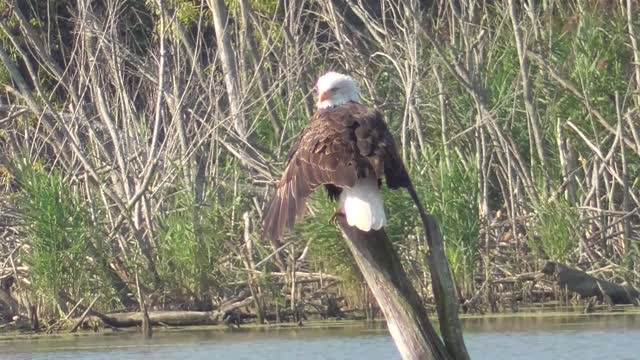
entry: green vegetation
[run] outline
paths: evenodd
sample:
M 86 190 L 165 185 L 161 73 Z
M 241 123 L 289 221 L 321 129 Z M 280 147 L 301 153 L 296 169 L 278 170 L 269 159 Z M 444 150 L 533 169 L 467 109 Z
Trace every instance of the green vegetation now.
M 213 209 L 201 208 L 194 202 L 190 193 L 183 190 L 177 192 L 169 202 L 169 206 L 174 210 L 165 214 L 158 221 L 157 245 L 158 253 L 157 257 L 162 260 L 158 265 L 158 271 L 163 283 L 172 284 L 170 292 L 176 292 L 175 299 L 185 299 L 192 295 L 199 302 L 206 298 L 209 292 L 225 281 L 224 274 L 219 267 L 222 250 L 221 245 L 225 235 L 225 221 L 228 217 L 222 212 L 226 210 L 215 207 Z
M 261 236 L 261 216 L 289 151 L 314 110 L 311 90 L 317 76 L 330 69 L 351 73 L 360 83 L 364 101 L 383 110 L 424 204 L 438 219 L 460 296 L 489 310 L 488 298 L 496 297 L 500 309 L 509 309 L 517 293 L 529 291 L 532 302 L 549 297 L 521 284 L 503 285 L 491 281 L 541 269 L 547 259 L 590 270 L 611 265 L 610 280 L 637 283 L 640 272 L 640 136 L 640 70 L 631 36 L 640 34 L 638 6 L 628 15 L 625 5 L 603 5 L 598 1 L 545 1 L 530 10 L 515 2 L 514 20 L 505 1 L 471 8 L 410 8 L 406 1 L 384 0 L 385 6 L 338 14 L 325 2 L 304 2 L 305 8 L 282 8 L 277 1 L 247 1 L 244 11 L 240 1 L 225 1 L 230 19 L 224 32 L 232 53 L 218 47 L 214 22 L 221 15 L 200 0 L 117 0 L 82 9 L 59 0 L 26 0 L 10 6 L 0 2 L 0 180 L 0 282 L 16 277 L 43 319 L 63 318 L 77 300 L 99 298 L 93 308 L 102 312 L 138 308 L 138 291 L 153 309 L 213 309 L 241 294 L 255 296 L 254 310 L 271 314 L 299 307 L 312 311 L 337 298 L 343 308 L 362 310 L 370 300 L 350 253 L 330 219 L 336 207 L 321 189 L 311 199 L 308 212 L 277 254 Z M 387 231 L 420 293 L 429 300 L 431 293 L 423 229 L 407 193 L 384 191 L 390 222 Z M 522 72 L 518 40 L 527 56 L 528 70 Z M 0 301 L 0 323 L 8 309 Z M 520 40 L 512 23 L 518 23 Z
M 561 263 L 571 263 L 578 259 L 572 259 L 581 235 L 583 231 L 581 224 L 581 220 L 577 209 L 573 208 L 565 201 L 553 202 L 541 205 L 535 208 L 536 218 L 531 230 L 528 244 L 536 253 L 540 258 L 547 258 L 553 261 Z
M 30 268 L 34 292 L 48 300 L 55 301 L 62 290 L 75 297 L 82 293 L 92 281 L 95 273 L 88 271 L 90 265 L 87 256 L 92 238 L 97 235 L 96 229 L 92 223 L 90 216 L 81 199 L 57 171 L 48 174 L 39 163 L 31 164 L 24 160 L 17 169 L 16 176 L 22 191 L 15 196 L 14 200 L 22 216 L 24 223 L 25 240 L 22 259 Z
M 463 288 L 466 293 L 471 294 L 474 290 L 474 278 L 477 261 L 480 257 L 480 220 L 478 212 L 478 196 L 476 167 L 466 165 L 473 159 L 466 160 L 454 155 L 449 158 L 449 164 L 436 154 L 431 161 L 427 161 L 419 176 L 413 177 L 422 180 L 417 182 L 416 186 L 422 190 L 421 197 L 425 202 L 430 212 L 437 216 L 441 226 L 446 250 L 454 276 L 459 286 Z

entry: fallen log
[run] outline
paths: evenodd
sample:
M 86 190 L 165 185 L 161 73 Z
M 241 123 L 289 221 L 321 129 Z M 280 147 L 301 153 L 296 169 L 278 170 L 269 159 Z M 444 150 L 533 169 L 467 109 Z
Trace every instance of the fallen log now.
M 531 281 L 537 281 L 539 276 L 543 275 L 541 274 L 537 274 L 533 272 L 528 272 L 530 273 L 525 273 L 513 276 L 503 278 L 495 280 L 492 281 L 492 284 L 509 284 L 526 282 Z
M 321 280 L 329 280 L 342 281 L 342 278 L 338 276 L 324 273 L 313 273 L 296 271 L 295 274 L 296 279 L 300 279 L 317 281 Z M 290 272 L 285 273 L 281 272 L 269 272 L 267 275 L 275 277 L 285 277 L 292 276 Z M 259 275 L 260 274 L 264 274 L 260 271 L 255 270 L 254 273 Z
M 541 271 L 543 273 L 554 278 L 559 286 L 586 298 L 597 297 L 603 301 L 607 296 L 613 304 L 636 304 L 640 299 L 640 293 L 630 285 L 626 284 L 623 286 L 609 281 L 596 278 L 580 270 L 574 269 L 564 265 L 553 262 L 547 262 L 545 266 Z
M 12 267 L 0 267 L 0 280 L 7 278 L 12 277 L 16 275 L 16 271 L 19 275 L 27 275 L 29 270 L 29 267 L 23 266 L 18 266 L 14 268 Z
M 153 311 L 148 313 L 152 325 L 184 326 L 195 325 L 208 325 L 217 324 L 224 314 L 216 311 L 209 312 L 207 311 Z M 105 324 L 114 327 L 131 327 L 141 325 L 143 320 L 143 313 L 139 312 L 128 312 L 124 313 L 105 314 L 101 319 Z
M 86 317 L 93 306 L 100 296 L 101 295 L 97 295 L 86 309 L 81 316 L 75 323 L 72 327 L 69 333 L 73 333 L 77 331 L 77 330 L 83 322 Z M 78 302 L 76 306 L 80 304 L 80 302 Z
M 224 305 L 215 310 L 209 311 L 154 311 L 148 312 L 149 319 L 152 325 L 173 326 L 212 325 L 220 324 L 225 315 L 241 307 L 251 305 L 253 301 L 253 297 L 249 296 L 240 301 Z M 143 317 L 143 313 L 139 312 L 133 312 L 111 313 L 104 314 L 94 310 L 80 306 L 79 308 L 84 309 L 90 315 L 92 319 L 100 319 L 104 324 L 115 328 L 132 327 L 142 325 Z
M 152 325 L 182 326 L 201 325 L 214 325 L 219 323 L 227 313 L 241 307 L 251 305 L 254 298 L 250 296 L 241 301 L 228 305 L 212 311 L 154 311 L 148 312 L 149 319 Z M 104 314 L 98 317 L 106 324 L 113 327 L 127 327 L 138 326 L 142 324 L 143 316 L 142 312 L 127 312 L 125 313 L 118 313 Z
M 309 279 L 304 279 L 300 280 L 296 279 L 296 284 L 300 285 L 305 284 L 316 284 L 320 282 L 320 278 L 313 278 Z M 323 287 L 326 288 L 339 284 L 341 280 L 327 279 L 323 279 L 324 285 Z M 283 281 L 269 281 L 269 286 L 288 286 L 291 282 Z M 231 282 L 226 285 L 232 287 L 249 286 L 247 281 L 239 281 L 237 282 Z

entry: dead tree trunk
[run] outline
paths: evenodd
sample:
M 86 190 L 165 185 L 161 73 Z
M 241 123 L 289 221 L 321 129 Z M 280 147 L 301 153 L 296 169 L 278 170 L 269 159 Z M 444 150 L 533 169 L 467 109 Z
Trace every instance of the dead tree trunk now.
M 427 215 L 422 208 L 421 215 L 427 240 L 429 247 L 428 262 L 431 274 L 433 292 L 437 307 L 440 328 L 446 349 L 453 358 L 460 360 L 467 360 L 470 358 L 465 346 L 462 333 L 462 327 L 458 315 L 459 310 L 457 293 L 444 248 L 442 237 L 437 220 L 431 215 Z
M 404 270 L 402 264 L 384 230 L 364 232 L 347 224 L 344 216 L 338 216 L 337 220 L 350 250 L 354 256 L 356 262 L 387 320 L 387 325 L 403 359 L 451 359 L 443 343 L 428 319 L 426 311 L 422 305 L 418 294 L 413 287 Z

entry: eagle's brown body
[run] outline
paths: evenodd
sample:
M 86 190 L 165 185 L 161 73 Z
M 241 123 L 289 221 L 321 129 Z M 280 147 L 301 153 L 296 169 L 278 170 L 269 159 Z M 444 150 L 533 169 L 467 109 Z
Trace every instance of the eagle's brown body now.
M 288 162 L 276 192 L 268 207 L 264 220 L 264 233 L 274 241 L 278 242 L 286 228 L 292 228 L 298 215 L 303 213 L 306 199 L 318 186 L 324 185 L 332 198 L 337 199 L 344 188 L 353 188 L 358 179 L 374 176 L 378 179 L 385 178 L 387 186 L 392 189 L 411 186 L 409 177 L 396 148 L 395 144 L 381 113 L 354 102 L 350 102 L 339 106 L 318 110 L 301 136 L 297 145 L 292 148 L 288 157 Z

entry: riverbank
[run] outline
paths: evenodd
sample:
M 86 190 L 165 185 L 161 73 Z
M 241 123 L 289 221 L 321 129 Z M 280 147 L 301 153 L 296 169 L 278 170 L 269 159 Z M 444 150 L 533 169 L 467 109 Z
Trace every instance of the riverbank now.
M 235 295 L 222 300 L 214 309 L 192 309 L 176 310 L 180 307 L 169 304 L 148 308 L 143 312 L 136 308 L 114 312 L 101 312 L 93 306 L 99 295 L 93 295 L 93 301 L 86 306 L 82 304 L 84 299 L 77 301 L 66 298 L 67 316 L 55 315 L 44 320 L 37 317 L 14 316 L 14 321 L 0 324 L 0 331 L 39 334 L 75 333 L 80 330 L 85 332 L 118 331 L 142 328 L 146 322 L 154 329 L 189 328 L 204 326 L 226 328 L 260 328 L 264 326 L 299 326 L 320 321 L 352 321 L 375 320 L 383 316 L 365 286 L 362 290 L 366 298 L 360 302 L 368 307 L 350 307 L 342 292 L 341 281 L 338 277 L 320 273 L 318 279 L 297 282 L 296 306 L 291 306 L 290 297 L 285 296 L 283 308 L 279 303 L 260 298 L 258 302 L 245 287 Z M 639 304 L 640 296 L 637 290 L 625 282 L 621 285 L 597 278 L 583 271 L 548 261 L 541 271 L 521 274 L 508 279 L 503 278 L 492 282 L 488 286 L 491 297 L 484 299 L 485 304 L 478 304 L 478 296 L 460 300 L 463 318 L 495 316 L 519 316 L 523 314 L 552 315 L 556 313 L 598 313 L 634 311 Z M 436 310 L 428 289 L 422 288 L 422 294 L 428 312 L 435 314 Z M 302 277 L 303 273 L 297 273 L 296 277 Z M 29 312 L 33 316 L 37 312 Z
M 503 319 L 519 319 L 523 320 L 559 318 L 580 319 L 595 319 L 603 317 L 628 316 L 636 316 L 640 318 L 640 307 L 631 305 L 597 306 L 594 312 L 584 313 L 584 307 L 576 306 L 562 306 L 551 304 L 541 304 L 541 306 L 531 306 L 523 307 L 521 312 L 513 312 L 481 314 L 460 314 L 461 320 L 466 323 L 481 321 L 499 321 Z M 254 322 L 244 323 L 239 327 L 222 324 L 212 325 L 170 326 L 154 326 L 154 332 L 169 333 L 177 332 L 204 331 L 223 334 L 236 332 L 255 331 L 261 332 L 268 331 L 316 329 L 357 328 L 363 327 L 386 330 L 386 323 L 383 319 L 370 321 L 349 319 L 339 320 L 333 320 L 311 319 L 300 324 L 296 323 L 275 323 L 259 324 Z M 141 336 L 139 327 L 129 327 L 127 328 L 104 328 L 97 331 L 86 329 L 74 333 L 64 332 L 46 333 L 42 332 L 36 333 L 29 331 L 22 332 L 18 330 L 4 331 L 0 330 L 0 344 L 13 341 L 41 339 L 67 339 L 77 337 L 112 335 L 137 335 Z M 437 323 L 437 316 L 432 311 L 429 315 L 432 322 Z
M 342 321 L 338 323 L 319 321 L 309 323 L 302 328 L 295 326 L 264 326 L 235 329 L 224 329 L 216 327 L 197 327 L 157 331 L 152 339 L 146 339 L 134 330 L 112 333 L 90 334 L 30 337 L 22 336 L 11 339 L 0 337 L 3 360 L 32 359 L 60 359 L 91 360 L 114 358 L 123 360 L 144 358 L 193 360 L 212 358 L 279 360 L 307 359 L 312 360 L 365 358 L 369 360 L 399 359 L 399 355 L 383 322 Z M 570 359 L 574 356 L 583 360 L 603 358 L 632 359 L 640 350 L 637 340 L 640 336 L 640 313 L 616 313 L 580 314 L 559 312 L 542 316 L 538 314 L 499 314 L 492 316 L 464 318 L 465 339 L 473 360 L 496 359 Z

